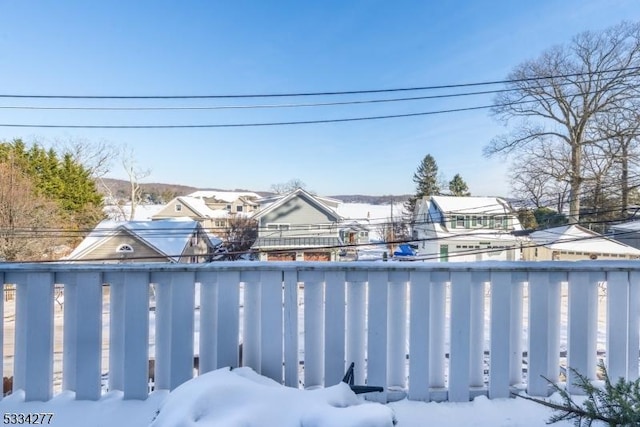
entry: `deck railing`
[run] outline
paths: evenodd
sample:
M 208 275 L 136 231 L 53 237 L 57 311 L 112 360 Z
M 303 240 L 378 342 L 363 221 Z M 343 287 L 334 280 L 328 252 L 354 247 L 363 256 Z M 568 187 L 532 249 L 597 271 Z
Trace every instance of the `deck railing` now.
M 194 355 L 198 357 L 200 374 L 220 367 L 244 365 L 287 386 L 313 388 L 339 383 L 349 363 L 355 362 L 355 383 L 383 386 L 386 391 L 369 396 L 381 402 L 407 393 L 408 399 L 466 401 L 478 394 L 506 398 L 514 388 L 526 389 L 530 395 L 547 395 L 550 387 L 543 377 L 572 384 L 573 374 L 566 366 L 595 379 L 598 357 L 604 357 L 611 377 L 637 378 L 640 343 L 640 265 L 635 261 L 576 262 L 389 263 L 383 262 L 323 263 L 292 262 L 286 263 L 230 262 L 201 265 L 130 264 L 126 265 L 0 264 L 0 278 L 7 289 L 15 289 L 15 298 L 2 298 L 5 376 L 13 376 L 13 390 L 23 389 L 27 400 L 50 400 L 53 396 L 56 353 L 62 354 L 60 389 L 74 391 L 77 399 L 98 400 L 104 390 L 103 377 L 108 376 L 108 390 L 121 390 L 126 399 L 145 399 L 149 392 L 149 359 L 155 359 L 155 389 L 174 389 L 194 376 Z M 15 302 L 15 319 L 8 315 L 9 306 Z M 55 328 L 56 321 L 62 324 L 61 332 Z

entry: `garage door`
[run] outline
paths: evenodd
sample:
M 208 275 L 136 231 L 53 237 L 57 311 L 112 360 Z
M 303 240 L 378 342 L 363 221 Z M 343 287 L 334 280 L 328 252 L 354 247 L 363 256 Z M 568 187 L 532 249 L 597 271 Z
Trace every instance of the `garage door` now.
M 304 255 L 304 260 L 307 261 L 330 261 L 331 259 L 330 253 L 326 252 L 305 252 Z
M 277 253 L 268 253 L 267 260 L 270 261 L 294 261 L 296 260 L 296 256 L 295 252 L 281 252 Z

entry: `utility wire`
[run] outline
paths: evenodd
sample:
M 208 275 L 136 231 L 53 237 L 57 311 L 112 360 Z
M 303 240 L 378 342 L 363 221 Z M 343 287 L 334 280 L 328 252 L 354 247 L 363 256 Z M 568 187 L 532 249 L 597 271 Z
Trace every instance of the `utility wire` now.
M 152 95 L 147 96 L 141 95 L 53 95 L 31 94 L 0 94 L 0 98 L 33 99 L 154 99 L 215 99 L 238 98 L 259 98 L 282 97 L 323 96 L 345 95 L 402 92 L 459 88 L 505 84 L 565 78 L 598 75 L 624 71 L 638 71 L 640 67 L 627 67 L 615 69 L 564 74 L 554 74 L 546 76 L 524 78 L 452 84 L 427 86 L 381 89 L 341 91 L 306 92 L 280 93 L 250 94 L 204 95 Z

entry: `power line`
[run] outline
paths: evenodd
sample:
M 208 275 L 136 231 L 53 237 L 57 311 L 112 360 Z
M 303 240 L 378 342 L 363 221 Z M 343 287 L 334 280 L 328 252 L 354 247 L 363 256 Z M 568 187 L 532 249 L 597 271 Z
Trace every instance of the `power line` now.
M 0 94 L 0 98 L 33 99 L 122 99 L 126 100 L 137 99 L 218 99 L 241 98 L 299 97 L 310 96 L 327 96 L 384 93 L 418 91 L 459 88 L 483 86 L 555 79 L 586 76 L 605 74 L 624 71 L 633 71 L 640 70 L 640 67 L 626 67 L 615 69 L 575 73 L 550 75 L 546 76 L 488 81 L 426 86 L 380 89 L 340 91 L 305 92 L 252 94 L 200 95 L 53 95 L 31 94 Z
M 181 125 L 65 125 L 43 124 L 16 124 L 0 123 L 0 127 L 21 128 L 53 128 L 76 129 L 164 129 L 207 128 L 230 128 L 284 126 L 350 122 L 402 118 L 433 115 L 486 109 L 493 108 L 495 105 L 482 105 L 484 106 L 469 107 L 413 113 L 387 115 L 315 120 L 288 121 L 278 122 L 233 123 Z M 525 102 L 535 102 L 533 101 L 522 101 Z

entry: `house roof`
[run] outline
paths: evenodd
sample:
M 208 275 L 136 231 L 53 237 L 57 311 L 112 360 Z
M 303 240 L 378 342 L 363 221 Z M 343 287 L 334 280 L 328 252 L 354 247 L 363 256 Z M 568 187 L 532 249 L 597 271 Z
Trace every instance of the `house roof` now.
M 529 236 L 534 243 L 539 244 L 553 250 L 594 253 L 619 254 L 640 256 L 640 250 L 608 238 L 602 235 L 577 225 L 566 225 L 533 232 Z
M 254 219 L 258 219 L 288 202 L 290 200 L 296 197 L 304 198 L 321 211 L 333 217 L 339 222 L 342 218 L 338 213 L 323 202 L 321 198 L 315 196 L 300 188 L 295 190 L 269 204 L 255 213 L 253 216 Z
M 120 233 L 127 233 L 141 240 L 146 244 L 173 261 L 178 261 L 192 234 L 199 226 L 198 222 L 185 218 L 181 219 L 146 221 L 136 221 L 118 222 L 110 220 L 102 221 L 74 250 L 66 259 L 76 259 L 86 254 L 108 239 Z M 216 244 L 207 236 L 211 244 Z
M 178 197 L 176 200 L 182 203 L 188 207 L 193 211 L 199 215 L 205 218 L 211 218 L 215 217 L 215 211 L 209 208 L 206 204 L 203 199 L 194 197 L 185 196 L 183 197 Z
M 342 243 L 338 237 L 330 236 L 332 237 L 311 236 L 307 237 L 259 237 L 251 248 L 257 249 L 274 248 L 284 249 L 289 248 L 335 248 L 341 245 Z
M 635 221 L 630 221 L 623 223 L 611 225 L 610 228 L 616 230 L 620 230 L 632 232 L 635 231 L 640 231 L 640 220 L 633 220 Z
M 442 196 L 432 196 L 430 201 L 434 202 L 441 212 L 446 213 L 475 214 L 485 214 L 489 215 L 502 214 L 510 214 L 512 211 L 507 202 L 503 199 L 495 197 L 476 197 L 472 196 L 466 197 Z
M 228 202 L 232 202 L 242 197 L 251 198 L 257 198 L 261 197 L 257 193 L 251 192 L 226 191 L 208 190 L 199 190 L 189 194 L 188 197 L 201 198 L 214 198 L 221 201 Z

